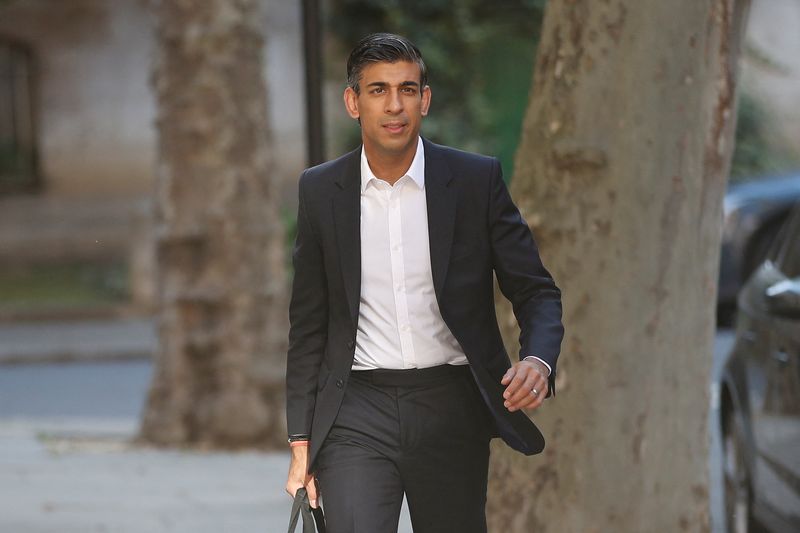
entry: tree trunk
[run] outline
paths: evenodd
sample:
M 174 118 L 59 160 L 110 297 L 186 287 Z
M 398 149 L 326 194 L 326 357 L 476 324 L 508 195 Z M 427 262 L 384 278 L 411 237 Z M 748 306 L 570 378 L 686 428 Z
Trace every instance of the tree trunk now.
M 566 334 L 558 370 L 557 395 L 533 416 L 547 437 L 547 448 L 540 457 L 527 458 L 494 444 L 488 508 L 491 531 L 579 532 L 708 531 L 708 393 L 715 323 L 715 303 L 723 198 L 731 158 L 735 116 L 736 61 L 748 3 L 731 0 L 624 1 L 552 0 L 548 2 L 535 70 L 535 87 L 524 124 L 511 191 L 537 238 L 544 260 L 563 292 Z M 506 310 L 506 329 L 513 319 Z M 509 347 L 516 336 L 508 330 Z
M 229 447 L 262 446 L 282 441 L 285 425 L 283 412 L 284 340 L 286 335 L 285 276 L 282 229 L 275 205 L 267 125 L 266 90 L 262 74 L 264 41 L 259 25 L 259 3 L 254 0 L 210 0 L 202 2 L 152 1 L 157 27 L 157 60 L 152 80 L 158 102 L 159 162 L 155 195 L 160 349 L 140 433 L 141 439 L 158 444 L 186 444 Z

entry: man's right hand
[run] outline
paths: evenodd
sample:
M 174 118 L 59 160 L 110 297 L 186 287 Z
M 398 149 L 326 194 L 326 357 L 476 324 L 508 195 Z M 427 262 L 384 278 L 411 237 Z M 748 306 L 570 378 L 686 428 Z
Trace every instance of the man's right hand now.
M 313 474 L 308 474 L 308 458 L 309 448 L 307 445 L 290 447 L 292 454 L 286 486 L 287 493 L 293 498 L 299 488 L 305 487 L 308 495 L 310 504 L 312 508 L 318 508 L 318 496 L 317 489 Z

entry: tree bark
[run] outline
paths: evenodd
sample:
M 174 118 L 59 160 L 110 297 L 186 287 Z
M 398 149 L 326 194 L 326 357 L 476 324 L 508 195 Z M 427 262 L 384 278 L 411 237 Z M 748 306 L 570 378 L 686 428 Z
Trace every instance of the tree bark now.
M 546 434 L 547 446 L 543 455 L 528 459 L 494 443 L 488 507 L 490 531 L 583 532 L 708 531 L 708 393 L 715 323 L 715 304 L 723 198 L 732 150 L 735 117 L 736 65 L 748 2 L 731 0 L 623 1 L 552 0 L 548 2 L 534 75 L 535 83 L 515 164 L 511 192 L 536 236 L 546 263 L 563 292 L 566 334 L 558 370 L 557 394 L 532 416 Z M 503 314 L 509 346 L 515 341 L 508 309 Z
M 151 2 L 157 26 L 157 58 L 152 80 L 158 103 L 157 119 L 159 162 L 155 194 L 160 348 L 140 432 L 141 439 L 157 444 L 174 445 L 186 444 L 224 447 L 263 446 L 282 442 L 285 431 L 283 399 L 284 347 L 287 327 L 283 235 L 271 179 L 272 166 L 267 122 L 266 89 L 262 74 L 264 41 L 258 22 L 259 1 L 251 0 L 211 0 L 200 2 L 157 0 Z

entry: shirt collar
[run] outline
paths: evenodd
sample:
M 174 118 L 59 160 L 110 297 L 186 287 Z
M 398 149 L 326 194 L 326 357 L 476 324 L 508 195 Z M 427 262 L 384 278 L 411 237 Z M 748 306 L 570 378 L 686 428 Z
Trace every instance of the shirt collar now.
M 424 190 L 425 160 L 423 143 L 421 137 L 418 137 L 418 142 L 416 152 L 411 164 L 405 175 L 407 175 L 416 183 L 420 190 Z M 361 155 L 361 192 L 365 191 L 368 184 L 373 180 L 379 180 L 372 171 L 368 163 L 365 152 L 362 144 Z

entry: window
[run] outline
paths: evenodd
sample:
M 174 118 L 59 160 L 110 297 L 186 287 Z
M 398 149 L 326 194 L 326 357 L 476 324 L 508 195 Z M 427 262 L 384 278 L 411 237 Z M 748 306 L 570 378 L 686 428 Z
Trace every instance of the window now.
M 32 91 L 31 54 L 25 47 L 0 39 L 0 193 L 29 189 L 36 185 L 36 152 L 32 102 Z

